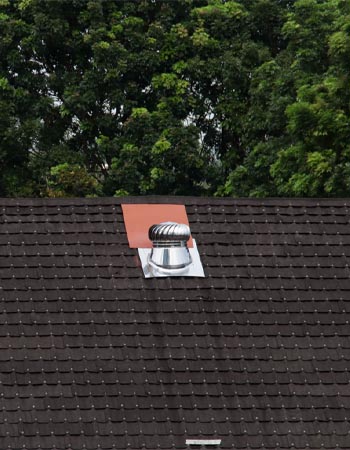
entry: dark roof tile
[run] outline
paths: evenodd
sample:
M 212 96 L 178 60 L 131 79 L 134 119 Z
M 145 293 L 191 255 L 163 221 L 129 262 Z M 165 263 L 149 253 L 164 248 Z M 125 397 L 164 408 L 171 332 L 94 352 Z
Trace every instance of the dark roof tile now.
M 185 449 L 186 438 L 222 438 L 221 448 L 349 449 L 348 421 L 350 417 L 349 362 L 349 307 L 350 200 L 274 199 L 224 199 L 151 197 L 118 199 L 3 199 L 0 206 L 0 298 L 4 305 L 0 317 L 0 448 L 87 450 L 124 448 L 137 449 Z M 193 235 L 196 239 L 207 277 L 203 279 L 187 278 L 143 279 L 136 252 L 128 247 L 121 207 L 123 203 L 185 203 Z

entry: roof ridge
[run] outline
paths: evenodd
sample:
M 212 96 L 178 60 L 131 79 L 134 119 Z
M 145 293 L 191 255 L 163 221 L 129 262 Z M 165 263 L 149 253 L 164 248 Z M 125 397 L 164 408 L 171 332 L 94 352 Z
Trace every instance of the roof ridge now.
M 191 205 L 201 205 L 205 204 L 222 205 L 252 205 L 299 206 L 306 206 L 310 205 L 315 206 L 323 205 L 346 206 L 350 205 L 350 198 L 289 198 L 279 197 L 257 198 L 212 197 L 178 196 L 163 196 L 151 195 L 149 196 L 104 197 L 95 197 L 91 198 L 79 197 L 55 198 L 0 198 L 0 205 L 7 206 L 7 205 L 30 206 L 41 206 L 60 205 L 64 206 L 85 205 L 119 205 L 123 203 L 129 204 L 142 203 L 167 203 Z

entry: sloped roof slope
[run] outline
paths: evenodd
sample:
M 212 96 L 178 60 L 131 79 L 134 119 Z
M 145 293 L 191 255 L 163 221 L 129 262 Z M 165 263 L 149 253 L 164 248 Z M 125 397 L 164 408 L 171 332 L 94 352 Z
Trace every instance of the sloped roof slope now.
M 144 197 L 124 199 L 72 199 L 0 200 L 0 448 L 12 450 L 186 449 L 185 441 L 192 438 L 221 439 L 221 449 L 350 449 L 350 387 L 350 288 L 349 271 L 350 243 L 350 200 L 256 200 Z M 120 202 L 185 203 L 193 235 L 196 239 L 207 278 L 178 278 L 144 279 L 135 250 L 128 248 Z

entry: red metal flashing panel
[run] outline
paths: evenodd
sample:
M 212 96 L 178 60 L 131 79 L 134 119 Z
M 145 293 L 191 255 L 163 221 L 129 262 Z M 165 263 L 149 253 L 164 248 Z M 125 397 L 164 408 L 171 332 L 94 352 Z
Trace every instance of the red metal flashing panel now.
M 185 207 L 184 205 L 168 204 L 121 204 L 126 230 L 130 248 L 151 248 L 152 244 L 148 237 L 148 231 L 151 225 L 161 223 L 161 222 L 172 221 L 189 225 L 188 219 Z M 193 247 L 192 237 L 188 242 L 188 247 Z

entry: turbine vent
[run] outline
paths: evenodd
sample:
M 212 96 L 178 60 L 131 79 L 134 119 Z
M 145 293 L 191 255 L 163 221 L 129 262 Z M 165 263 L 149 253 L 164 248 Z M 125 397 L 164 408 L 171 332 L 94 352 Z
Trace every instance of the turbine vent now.
M 137 248 L 140 263 L 145 278 L 178 277 L 205 277 L 204 271 L 196 241 L 191 232 L 185 206 L 177 204 L 137 204 L 122 204 L 122 208 L 127 236 L 130 248 Z
M 166 246 L 177 247 L 182 247 L 187 246 L 187 242 L 191 236 L 190 229 L 186 224 L 181 224 L 174 222 L 163 222 L 161 223 L 152 225 L 149 229 L 149 239 L 152 241 L 153 247 L 162 247 Z
M 162 223 L 152 225 L 149 230 L 149 238 L 152 242 L 153 247 L 149 259 L 149 264 L 157 270 L 170 272 L 170 275 L 172 271 L 178 272 L 183 270 L 193 262 L 186 242 L 190 239 L 190 230 L 188 226 L 184 224 L 179 224 L 175 222 L 162 222 Z

